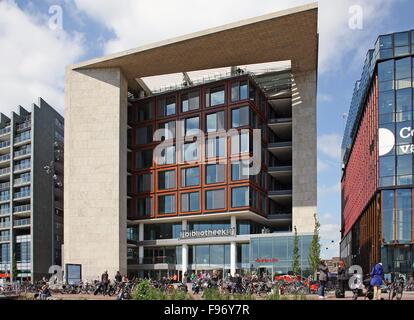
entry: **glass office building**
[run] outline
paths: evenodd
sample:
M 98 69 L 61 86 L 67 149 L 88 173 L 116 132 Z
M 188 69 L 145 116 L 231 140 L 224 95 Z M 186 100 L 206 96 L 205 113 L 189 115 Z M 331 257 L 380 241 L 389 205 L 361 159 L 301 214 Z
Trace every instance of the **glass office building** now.
M 375 262 L 382 261 L 386 272 L 400 272 L 406 274 L 412 273 L 414 268 L 413 187 L 413 178 L 414 128 L 413 124 L 414 31 L 409 31 L 379 36 L 374 49 L 369 51 L 361 80 L 357 84 L 352 102 L 343 142 L 343 170 L 342 187 L 343 213 L 341 256 L 356 264 L 361 264 L 367 272 Z

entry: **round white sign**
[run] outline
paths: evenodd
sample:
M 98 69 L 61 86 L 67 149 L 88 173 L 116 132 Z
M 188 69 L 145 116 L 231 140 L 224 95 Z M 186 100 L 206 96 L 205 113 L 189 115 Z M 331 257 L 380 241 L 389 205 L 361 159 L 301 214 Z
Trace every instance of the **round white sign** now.
M 394 148 L 395 144 L 395 138 L 393 132 L 392 133 L 389 129 L 381 128 L 379 130 L 379 156 L 384 156 L 386 155 Z

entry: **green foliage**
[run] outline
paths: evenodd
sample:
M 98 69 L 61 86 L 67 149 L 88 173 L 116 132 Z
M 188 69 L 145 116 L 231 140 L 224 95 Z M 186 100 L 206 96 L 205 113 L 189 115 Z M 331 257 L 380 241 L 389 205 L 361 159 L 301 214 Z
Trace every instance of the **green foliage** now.
M 268 295 L 267 294 L 266 300 L 281 300 L 281 297 L 279 293 L 279 289 L 280 288 L 276 287 L 272 290 L 272 293 Z
M 203 294 L 202 296 L 204 300 L 225 300 L 223 301 L 232 300 L 255 300 L 255 297 L 252 295 L 247 293 L 241 294 L 231 294 L 227 293 L 221 294 L 217 288 L 207 288 L 203 290 Z
M 300 263 L 299 258 L 300 260 L 299 249 L 299 239 L 296 226 L 294 228 L 294 238 L 293 245 L 292 264 L 292 272 L 296 275 L 300 274 Z
M 321 249 L 319 232 L 320 228 L 320 225 L 315 212 L 314 217 L 315 224 L 314 228 L 314 232 L 313 236 L 309 253 L 308 260 L 312 273 L 314 274 L 317 272 L 318 266 L 320 262 L 320 251 Z
M 16 257 L 15 253 L 13 253 L 12 260 L 12 271 L 11 278 L 12 276 L 12 281 L 16 281 L 18 275 L 17 264 Z

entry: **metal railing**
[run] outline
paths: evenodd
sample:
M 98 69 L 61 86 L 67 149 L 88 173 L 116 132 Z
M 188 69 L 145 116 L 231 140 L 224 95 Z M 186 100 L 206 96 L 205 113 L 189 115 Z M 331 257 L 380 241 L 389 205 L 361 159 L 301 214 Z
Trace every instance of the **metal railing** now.
M 18 131 L 23 130 L 29 128 L 31 128 L 31 123 L 32 122 L 29 121 L 19 124 L 16 125 L 16 130 Z
M 14 143 L 18 143 L 31 139 L 31 132 L 29 131 L 27 131 L 19 135 L 14 139 Z
M 31 223 L 31 219 L 29 218 L 25 218 L 27 219 L 15 220 L 14 221 L 14 226 L 21 226 L 30 225 Z
M 6 235 L 8 236 L 0 236 L 0 242 L 10 241 L 10 235 Z
M 9 228 L 10 226 L 10 222 L 2 222 L 4 223 L 0 223 L 0 228 Z
M 30 197 L 30 190 L 26 191 L 18 192 L 14 193 L 14 199 L 18 199 L 28 197 Z
M 14 152 L 14 157 L 18 157 L 26 155 L 31 154 L 31 149 L 29 148 L 24 148 L 26 149 L 19 150 Z
M 14 186 L 30 182 L 31 181 L 31 177 L 29 176 L 27 177 L 19 178 L 14 180 Z
M 0 215 L 3 215 L 10 214 L 10 208 L 6 208 L 8 209 L 0 209 Z
M 5 168 L 1 169 L 0 170 L 0 175 L 2 175 L 10 173 L 10 167 Z
M 10 160 L 11 156 L 10 158 L 10 154 L 7 154 L 0 156 L 0 162 L 8 160 Z
M 5 142 L 0 142 L 0 148 L 4 148 L 10 146 L 10 141 L 3 141 Z
M 3 135 L 9 133 L 11 131 L 11 127 L 10 125 L 6 127 L 1 129 L 0 130 L 0 135 Z
M 14 166 L 14 171 L 24 170 L 29 168 L 31 167 L 31 163 L 30 162 L 26 163 L 17 165 Z
M 2 195 L 4 196 L 0 196 L 0 202 L 7 201 L 11 200 L 10 199 L 10 195 Z
M 13 213 L 17 213 L 22 212 L 31 211 L 31 205 L 29 204 L 26 205 L 16 206 L 13 208 Z

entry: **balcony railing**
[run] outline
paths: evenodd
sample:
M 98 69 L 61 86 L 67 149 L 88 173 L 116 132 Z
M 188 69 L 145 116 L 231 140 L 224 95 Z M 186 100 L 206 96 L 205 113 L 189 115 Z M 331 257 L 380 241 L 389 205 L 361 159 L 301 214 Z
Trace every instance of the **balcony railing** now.
M 10 154 L 6 154 L 1 156 L 0 157 L 0 162 L 10 160 L 11 156 L 10 158 Z
M 26 122 L 19 124 L 16 125 L 16 130 L 19 131 L 29 128 L 31 128 L 31 122 L 29 121 L 27 122 Z
M 8 236 L 0 236 L 0 242 L 3 242 L 10 241 L 10 235 L 6 235 Z
M 3 195 L 1 196 L 0 197 L 0 202 L 7 201 L 11 200 L 10 199 L 10 195 Z
M 31 163 L 29 163 L 31 162 L 17 165 L 14 166 L 14 171 L 18 171 L 27 169 L 31 167 Z
M 0 190 L 5 190 L 10 188 L 10 182 L 4 182 L 6 183 L 1 183 L 0 186 Z
M 0 136 L 8 133 L 11 131 L 11 127 L 10 125 L 4 128 L 0 129 Z
M 0 170 L 0 175 L 2 175 L 10 173 L 10 167 L 5 168 L 1 169 Z
M 4 223 L 0 223 L 0 228 L 9 228 L 10 226 L 10 222 L 2 222 Z
M 30 197 L 30 190 L 25 191 L 19 192 L 14 193 L 14 199 L 19 199 L 21 198 Z
M 0 209 L 0 215 L 10 214 L 10 208 L 9 207 L 7 208 Z
M 14 226 L 23 226 L 30 225 L 31 223 L 31 219 L 29 218 L 25 219 L 17 220 L 14 221 Z
M 27 183 L 31 181 L 31 177 L 29 176 L 27 177 L 19 178 L 14 180 L 14 186 L 15 186 Z
M 14 140 L 15 145 L 17 143 L 18 143 L 28 140 L 32 139 L 31 138 L 31 133 L 32 132 L 29 131 L 25 132 L 17 136 Z
M 4 142 L 0 142 L 0 149 L 3 148 L 10 146 L 10 141 L 2 141 Z
M 27 205 L 16 206 L 13 208 L 13 212 L 16 213 L 22 212 L 26 212 L 31 210 L 31 205 L 29 204 Z
M 31 149 L 29 148 L 24 148 L 26 149 L 19 150 L 14 152 L 14 157 L 18 157 L 31 154 Z

